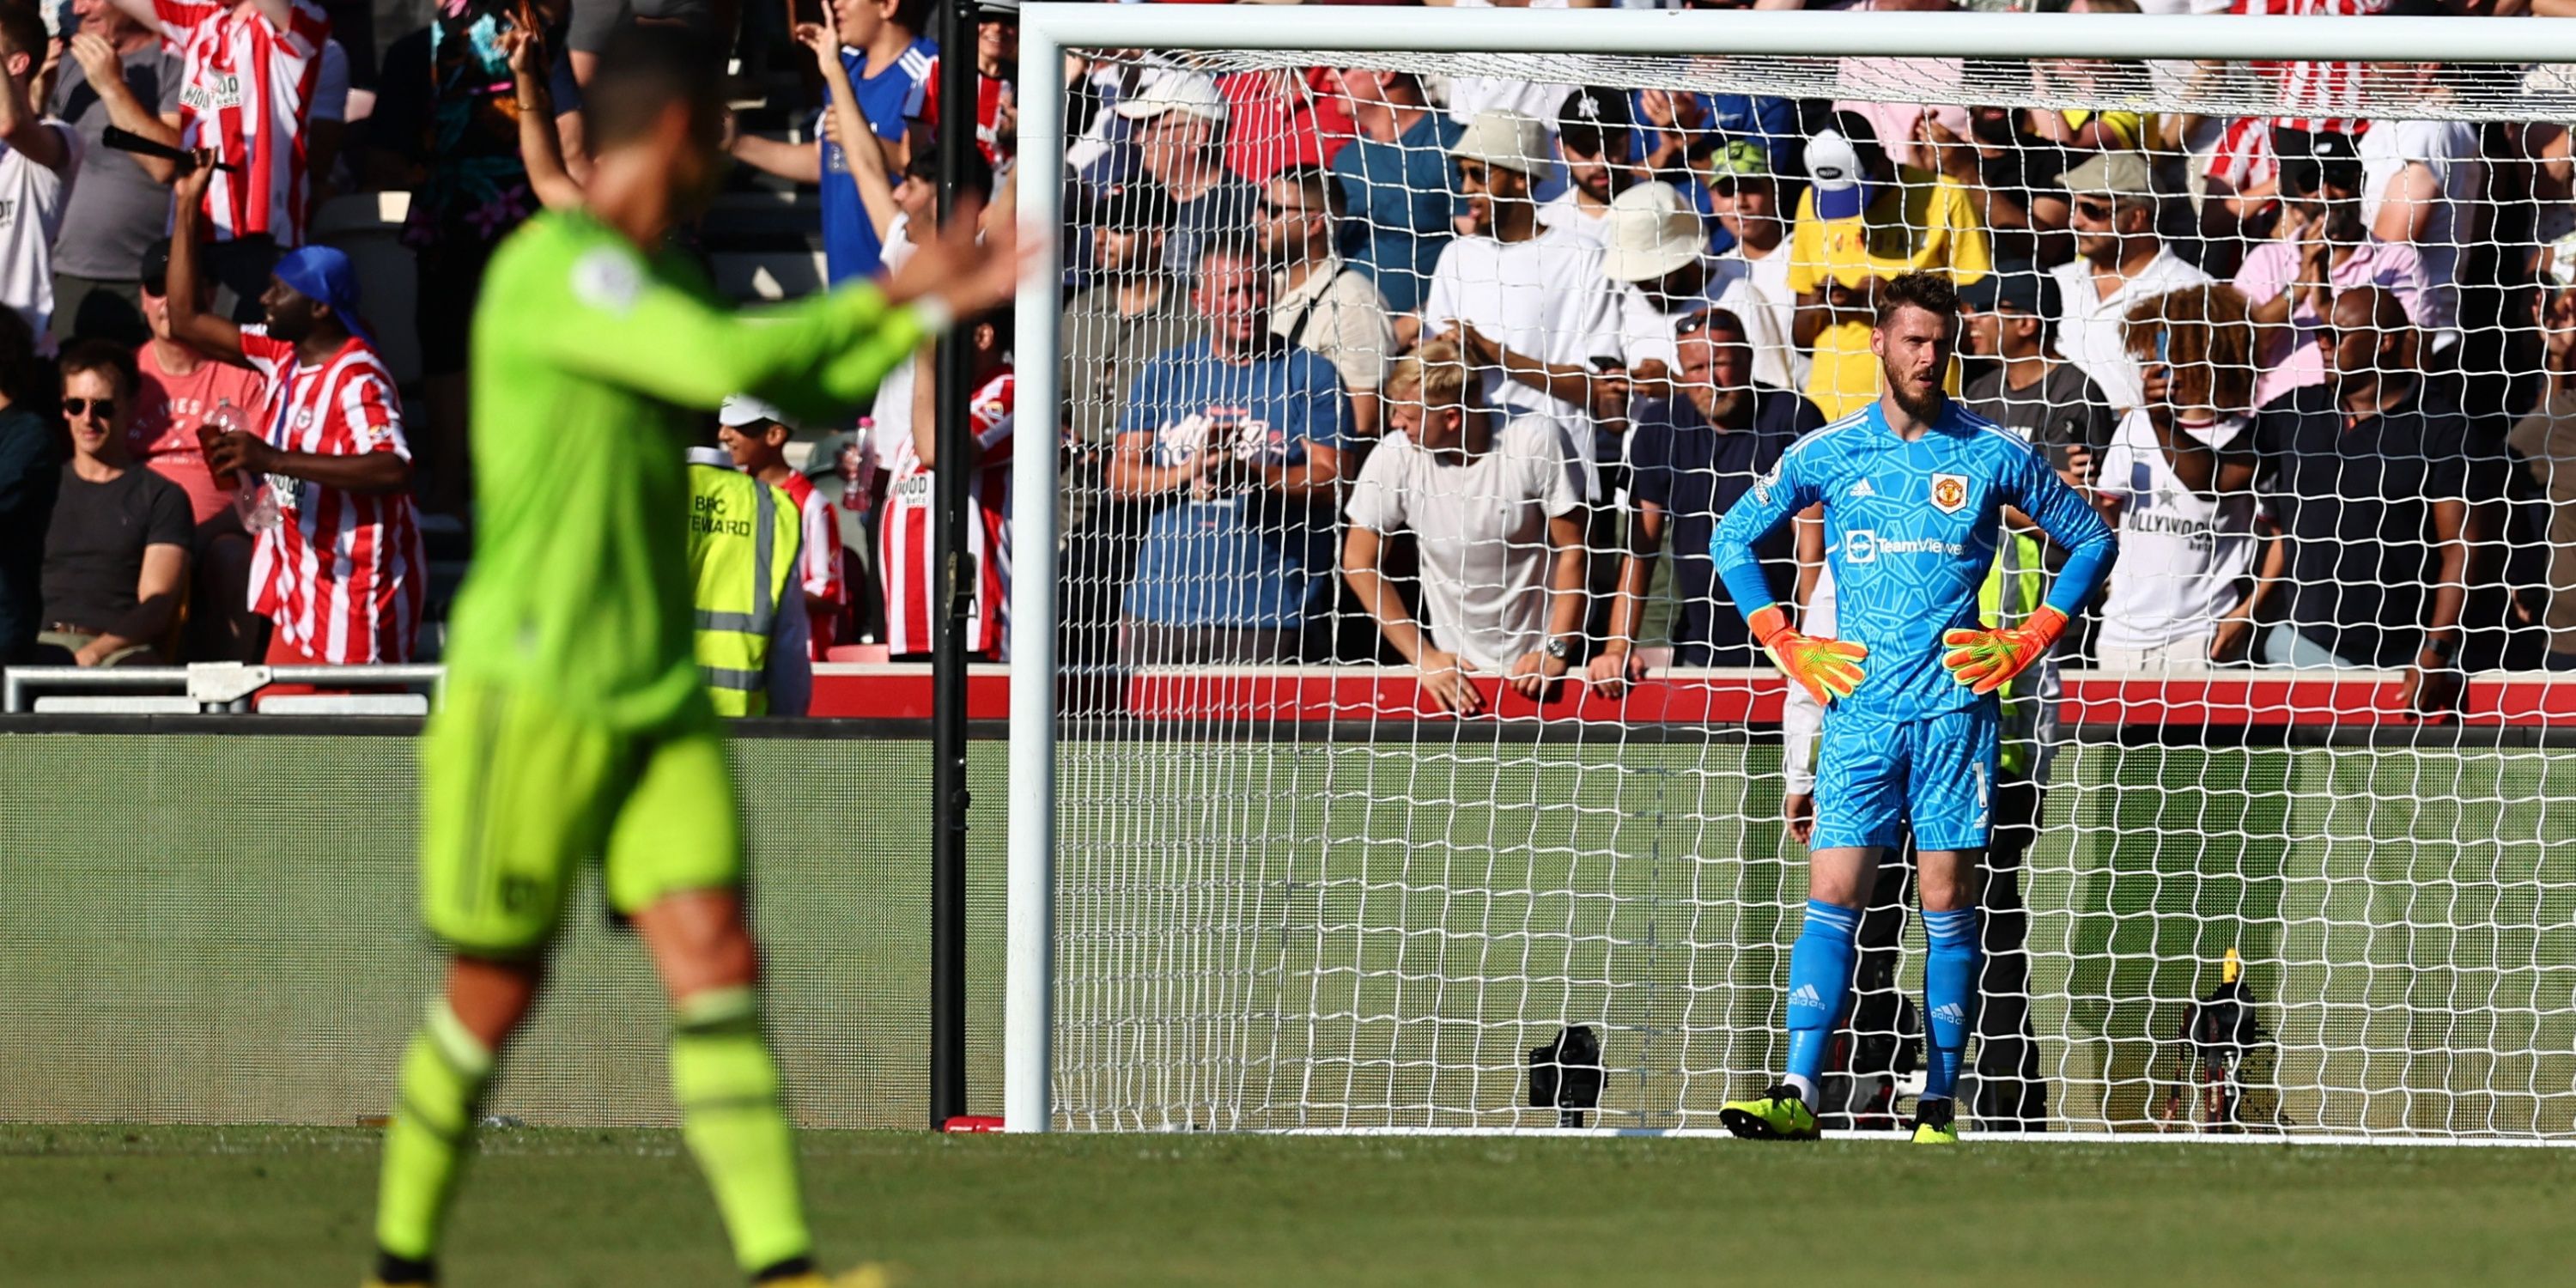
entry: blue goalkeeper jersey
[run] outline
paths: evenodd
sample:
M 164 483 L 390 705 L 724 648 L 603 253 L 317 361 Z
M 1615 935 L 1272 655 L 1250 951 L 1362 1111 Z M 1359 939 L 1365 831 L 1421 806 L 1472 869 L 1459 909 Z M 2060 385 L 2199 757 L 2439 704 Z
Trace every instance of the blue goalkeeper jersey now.
M 1811 503 L 1824 504 L 1829 563 L 1837 589 L 1837 637 L 1866 645 L 1865 678 L 1836 709 L 1893 719 L 1909 719 L 1990 704 L 1956 681 L 1941 664 L 1944 631 L 1980 626 L 1979 590 L 1995 563 L 2004 507 L 2019 508 L 2070 552 L 2046 601 L 2072 619 L 2096 590 L 2112 562 L 2116 543 L 2110 529 L 2022 437 L 1949 401 L 1933 428 L 1911 443 L 1896 436 L 1875 401 L 1798 441 L 1725 515 L 1711 541 L 1711 557 L 1737 607 L 1748 617 L 1773 601 L 1753 547 Z

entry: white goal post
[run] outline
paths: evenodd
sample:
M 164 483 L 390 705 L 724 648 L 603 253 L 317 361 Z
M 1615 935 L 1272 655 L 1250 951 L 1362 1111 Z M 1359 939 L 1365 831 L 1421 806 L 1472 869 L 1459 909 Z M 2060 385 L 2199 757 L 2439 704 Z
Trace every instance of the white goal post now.
M 1522 1053 L 1578 1019 L 1606 1030 L 1613 1091 L 1591 1129 L 1713 1131 L 1713 1091 L 1752 1091 L 1773 1061 L 1779 985 L 1804 894 L 1798 859 L 1764 850 L 1773 885 L 1753 893 L 1706 869 L 1778 808 L 1768 743 L 1713 731 L 1758 719 L 1719 702 L 1677 734 L 1633 732 L 1430 721 L 1339 741 L 1213 683 L 1171 696 L 1170 727 L 1212 730 L 1204 746 L 1152 727 L 1100 735 L 1081 764 L 1062 759 L 1067 713 L 1057 627 L 1063 591 L 1056 422 L 1065 327 L 1068 51 L 1154 51 L 1222 70 L 1340 64 L 1638 88 L 1715 88 L 1813 98 L 1836 58 L 2576 65 L 2576 23 L 2539 19 L 2087 16 L 1943 13 L 1478 10 L 1038 3 L 1021 9 L 1016 200 L 1023 234 L 1047 245 L 1015 316 L 1019 404 L 1034 431 L 1010 464 L 1013 495 L 1004 1110 L 1007 1130 L 1550 1130 L 1559 1119 L 1526 1104 Z M 2324 991 L 2290 1000 L 2276 960 L 2246 953 L 2258 1013 L 2295 999 L 2305 1007 L 2267 1065 L 2277 1135 L 2287 1139 L 2576 1144 L 2576 1044 L 2576 870 L 2550 853 L 2575 844 L 2576 782 L 2538 758 L 2576 714 L 2576 688 L 2495 675 L 2470 700 L 2529 705 L 2527 758 L 2507 757 L 2517 738 L 2285 742 L 2278 763 L 2170 747 L 2124 765 L 2117 741 L 2069 744 L 2056 773 L 2075 805 L 2058 826 L 2108 837 L 2088 858 L 2043 837 L 2028 880 L 2074 911 L 2031 932 L 2058 1010 L 2087 1016 L 2098 1058 L 2053 1045 L 2044 1077 L 2081 1062 L 2091 1109 L 2050 1118 L 2053 1136 L 2154 1131 L 2152 1104 L 2185 1097 L 2171 1054 L 2185 1004 L 2218 983 L 2217 940 L 2184 923 L 2273 921 Z M 2535 87 L 2516 75 L 2427 109 L 2465 119 L 2576 122 L 2576 77 Z M 2244 671 L 2161 681 L 2161 711 L 2354 699 Z M 1197 812 L 1186 834 L 1129 835 L 1108 819 L 1121 797 L 1169 790 Z M 1337 847 L 1444 856 L 1420 870 L 1310 866 L 1286 851 Z M 1224 927 L 1167 956 L 1103 964 L 1119 943 L 1176 935 L 1201 915 Z M 2140 896 L 2094 871 L 2166 866 L 2201 894 Z M 1517 793 L 1515 814 L 1468 843 L 1448 835 L 1482 795 Z M 2116 103 L 2070 91 L 2014 100 L 2028 105 L 2173 109 L 2140 80 Z M 1634 1010 L 1621 963 L 1648 958 L 1674 1010 Z M 1105 855 L 1069 872 L 1065 826 L 1095 790 L 1103 797 L 1076 822 Z M 1158 862 L 1153 909 L 1119 905 L 1115 882 Z M 1712 673 L 1711 692 L 1777 693 L 1766 671 Z M 1258 681 L 1331 688 L 1341 668 L 1304 667 Z M 1256 741 L 1291 759 L 1228 785 Z M 1416 1009 L 1407 989 L 1473 992 L 1454 1009 Z M 1972 103 L 1975 90 L 1907 82 L 1920 102 Z M 2141 820 L 2119 810 L 2119 790 L 2160 798 Z M 1064 975 L 1069 932 L 1085 972 L 1073 994 Z M 2356 822 L 2336 809 L 2355 796 L 2385 807 Z M 1628 864 L 1597 891 L 1575 872 Z M 1070 1057 L 1087 1090 L 1060 1101 Z M 2087 972 L 2086 955 L 2141 967 Z M 1516 872 L 1510 897 L 1477 881 Z M 1069 1049 L 1066 1007 L 1087 1025 Z M 2257 873 L 2246 848 L 2278 849 Z

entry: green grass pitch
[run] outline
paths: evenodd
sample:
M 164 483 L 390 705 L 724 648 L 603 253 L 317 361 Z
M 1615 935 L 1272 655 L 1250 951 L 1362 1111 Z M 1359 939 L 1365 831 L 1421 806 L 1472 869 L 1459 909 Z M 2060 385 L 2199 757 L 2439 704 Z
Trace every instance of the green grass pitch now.
M 2189 1144 L 1985 1144 L 1938 1152 L 1873 1141 L 1762 1147 L 1710 1139 L 1295 1138 L 1226 1136 L 941 1137 L 887 1133 L 806 1133 L 802 1147 L 818 1239 L 836 1266 L 871 1257 L 899 1264 L 908 1285 L 1711 1284 L 2099 1284 L 2402 1285 L 2567 1282 L 2566 1217 L 2576 1193 L 2576 1152 L 2546 1149 L 2428 1149 Z M 376 1153 L 374 1134 L 350 1129 L 0 1126 L 0 1281 L 16 1288 L 354 1284 L 364 1264 Z M 521 1130 L 488 1133 L 451 1229 L 450 1285 L 656 1287 L 734 1284 L 712 1210 L 689 1159 L 670 1133 Z

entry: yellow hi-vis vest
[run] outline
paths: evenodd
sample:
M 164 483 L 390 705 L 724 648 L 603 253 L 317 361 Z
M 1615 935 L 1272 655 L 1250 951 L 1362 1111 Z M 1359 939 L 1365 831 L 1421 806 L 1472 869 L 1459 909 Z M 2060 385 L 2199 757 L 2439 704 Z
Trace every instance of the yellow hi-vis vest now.
M 2054 714 L 2042 693 L 2054 662 L 2046 658 L 2017 676 L 2000 691 L 2000 769 L 2010 779 L 2044 778 L 2040 771 L 2051 759 L 2056 733 Z M 1986 627 L 1998 629 L 2022 625 L 2044 601 L 2046 581 L 2042 541 L 2006 525 L 1999 537 L 1997 562 L 1979 591 L 1979 615 Z
M 719 716 L 761 716 L 769 707 L 763 680 L 772 631 L 783 595 L 790 593 L 800 534 L 800 515 L 784 491 L 736 471 L 693 462 L 688 469 L 690 483 L 689 545 L 695 608 L 695 656 Z

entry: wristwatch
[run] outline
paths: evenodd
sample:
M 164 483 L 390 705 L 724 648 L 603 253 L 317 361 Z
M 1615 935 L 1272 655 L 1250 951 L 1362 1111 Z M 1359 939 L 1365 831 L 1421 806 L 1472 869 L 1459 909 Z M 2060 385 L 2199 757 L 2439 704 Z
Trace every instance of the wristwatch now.
M 2438 641 L 2428 640 L 2423 644 L 2421 652 L 2435 657 L 2443 667 L 2449 667 L 2454 663 L 2459 649 L 2459 642 L 2455 637 Z
M 1571 636 L 1552 636 L 1543 644 L 1543 652 L 1548 658 L 1570 664 L 1574 657 L 1576 646 L 1576 638 Z

